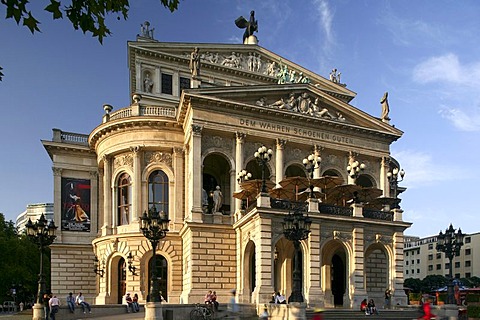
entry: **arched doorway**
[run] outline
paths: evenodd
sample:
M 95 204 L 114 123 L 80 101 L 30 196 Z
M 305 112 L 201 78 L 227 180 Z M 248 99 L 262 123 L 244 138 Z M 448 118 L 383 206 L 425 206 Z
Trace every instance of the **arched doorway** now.
M 165 257 L 161 255 L 156 255 L 156 273 L 159 283 L 159 289 L 162 296 L 167 302 L 168 300 L 168 293 L 167 289 L 168 279 L 168 263 Z M 148 266 L 149 264 L 149 281 L 150 279 L 151 272 L 153 265 L 153 256 L 149 261 Z M 152 282 L 148 281 L 148 292 L 150 292 L 150 289 L 151 283 Z
M 249 241 L 245 248 L 244 256 L 243 275 L 243 284 L 245 295 L 246 301 L 253 302 L 254 293 L 256 286 L 256 249 L 254 241 Z
M 219 211 L 226 214 L 230 212 L 231 208 L 230 201 L 231 197 L 226 195 L 231 195 L 230 184 L 231 179 L 230 174 L 231 167 L 229 162 L 223 154 L 217 153 L 213 153 L 206 156 L 203 161 L 203 177 L 202 187 L 206 192 L 208 208 L 205 212 L 211 213 L 213 206 L 213 193 L 218 185 L 223 195 L 222 205 Z
M 346 282 L 345 275 L 346 273 L 344 260 L 336 253 L 332 258 L 331 284 L 334 303 L 334 306 L 343 306 L 343 295 L 345 294 Z
M 120 258 L 120 259 L 117 266 L 117 273 L 118 278 L 117 280 L 118 286 L 117 299 L 117 303 L 122 305 L 123 301 L 123 297 L 125 296 L 126 292 L 126 263 L 124 259 L 125 258 Z
M 345 302 L 344 297 L 347 291 L 348 285 L 348 280 L 347 276 L 348 272 L 347 268 L 348 264 L 348 259 L 345 247 L 340 240 L 332 240 L 323 246 L 322 251 L 322 288 L 325 293 L 325 306 L 332 307 L 343 306 Z
M 363 187 L 374 187 L 375 185 L 375 184 L 372 178 L 367 175 L 363 174 L 364 175 L 360 175 L 356 180 L 356 184 Z

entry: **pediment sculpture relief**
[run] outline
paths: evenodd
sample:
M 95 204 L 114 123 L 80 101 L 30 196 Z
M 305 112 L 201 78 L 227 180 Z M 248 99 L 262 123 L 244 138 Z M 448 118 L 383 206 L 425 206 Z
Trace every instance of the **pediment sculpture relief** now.
M 266 107 L 299 113 L 320 118 L 344 122 L 346 119 L 340 112 L 336 112 L 328 109 L 326 104 L 322 103 L 319 97 L 315 97 L 313 101 L 308 92 L 304 92 L 297 95 L 294 93 L 289 94 L 288 98 L 281 97 L 280 99 L 269 103 L 265 97 L 259 98 L 255 103 L 257 106 Z

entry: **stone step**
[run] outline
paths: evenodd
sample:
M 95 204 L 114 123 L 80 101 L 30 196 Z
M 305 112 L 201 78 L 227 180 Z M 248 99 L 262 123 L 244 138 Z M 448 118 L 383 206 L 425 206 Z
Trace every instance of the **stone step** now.
M 392 319 L 399 320 L 408 320 L 417 319 L 421 315 L 419 311 L 415 309 L 411 310 L 385 310 L 383 309 L 379 310 L 378 314 L 367 316 L 365 313 L 358 310 L 338 309 L 325 309 L 322 313 L 322 320 L 354 320 L 361 319 L 384 320 L 388 320 Z M 311 319 L 314 315 L 313 310 L 307 310 L 307 319 Z

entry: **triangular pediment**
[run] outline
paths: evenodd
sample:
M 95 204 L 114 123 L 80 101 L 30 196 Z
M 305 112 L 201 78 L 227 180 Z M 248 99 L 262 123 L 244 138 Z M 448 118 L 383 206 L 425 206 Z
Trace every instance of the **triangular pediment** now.
M 178 115 L 180 121 L 190 105 L 197 106 L 206 104 L 210 107 L 214 104 L 232 112 L 240 109 L 244 112 L 251 112 L 254 117 L 256 113 L 263 115 L 270 114 L 274 117 L 279 116 L 283 119 L 290 117 L 296 121 L 327 126 L 341 127 L 347 130 L 369 132 L 386 136 L 393 141 L 399 138 L 404 132 L 368 114 L 349 104 L 326 93 L 315 86 L 308 84 L 292 84 L 279 87 L 274 85 L 267 86 L 263 85 L 259 86 L 239 87 L 207 88 L 186 90 L 181 101 Z
M 332 81 L 284 58 L 258 45 L 189 43 L 170 43 L 150 41 L 129 42 L 129 57 L 131 68 L 131 81 L 136 81 L 134 67 L 137 60 L 143 57 L 151 63 L 157 59 L 183 65 L 188 71 L 191 53 L 195 48 L 199 49 L 201 65 L 201 75 L 199 79 L 203 87 L 226 86 L 215 81 L 221 77 L 225 78 L 231 77 L 229 85 L 234 86 L 265 85 L 272 84 L 280 87 L 285 85 L 294 84 L 309 83 L 322 91 L 343 101 L 350 102 L 357 94 L 345 87 L 347 86 Z

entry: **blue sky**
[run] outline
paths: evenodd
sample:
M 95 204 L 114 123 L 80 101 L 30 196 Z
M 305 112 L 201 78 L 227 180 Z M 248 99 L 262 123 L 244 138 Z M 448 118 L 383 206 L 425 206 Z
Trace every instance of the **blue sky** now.
M 49 1 L 36 1 L 31 10 L 41 22 L 42 33 L 31 35 L 26 28 L 17 26 L 13 20 L 0 20 L 0 62 L 5 76 L 0 85 L 0 143 L 1 147 L 0 172 L 3 181 L 0 196 L 0 211 L 13 221 L 30 203 L 53 202 L 53 183 L 52 164 L 40 141 L 52 139 L 52 127 L 71 132 L 88 133 L 100 123 L 103 112 L 102 105 L 108 103 L 117 109 L 129 105 L 128 75 L 126 42 L 135 39 L 143 22 L 147 19 L 155 29 L 155 38 L 160 41 L 222 43 L 241 43 L 243 31 L 235 26 L 234 21 L 240 14 L 248 18 L 250 10 L 255 10 L 259 25 L 258 37 L 260 45 L 327 78 L 330 70 L 336 67 L 342 74 L 342 81 L 358 95 L 351 104 L 375 116 L 380 116 L 381 107 L 379 102 L 385 91 L 389 92 L 391 124 L 404 131 L 404 136 L 392 145 L 392 153 L 407 173 L 401 185 L 409 189 L 401 195 L 405 221 L 414 222 L 405 234 L 423 236 L 435 235 L 452 223 L 466 233 L 480 232 L 477 202 L 480 172 L 469 167 L 480 153 L 478 149 L 480 134 L 480 1 L 434 1 L 370 1 L 355 0 L 249 1 L 193 0 L 180 2 L 178 11 L 172 14 L 155 0 L 133 1 L 128 21 L 117 21 L 115 16 L 108 19 L 113 34 L 100 45 L 96 39 L 74 30 L 68 21 L 54 21 L 40 9 Z M 2 5 L 0 15 L 5 16 Z

